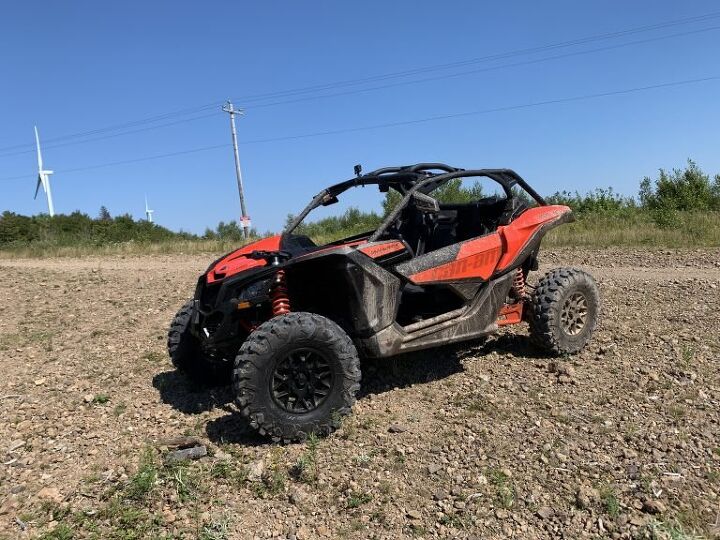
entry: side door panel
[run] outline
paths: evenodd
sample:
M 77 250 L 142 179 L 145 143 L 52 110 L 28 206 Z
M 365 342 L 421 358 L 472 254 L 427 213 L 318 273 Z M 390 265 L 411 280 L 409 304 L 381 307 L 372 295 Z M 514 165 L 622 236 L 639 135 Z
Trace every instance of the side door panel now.
M 418 257 L 408 262 L 397 265 L 394 269 L 415 284 L 423 284 L 486 280 L 492 275 L 502 254 L 502 241 L 499 233 L 495 232 L 484 236 L 472 239 L 436 250 Z

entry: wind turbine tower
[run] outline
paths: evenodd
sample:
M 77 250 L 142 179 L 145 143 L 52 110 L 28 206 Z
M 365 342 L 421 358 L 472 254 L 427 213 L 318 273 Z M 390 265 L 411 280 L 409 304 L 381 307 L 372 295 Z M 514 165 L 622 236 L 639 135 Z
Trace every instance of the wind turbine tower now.
M 153 219 L 152 215 L 154 211 L 150 209 L 148 205 L 147 196 L 145 196 L 145 210 L 147 222 L 152 223 L 153 223 Z
M 54 217 L 54 209 L 51 191 L 50 180 L 50 176 L 54 172 L 51 170 L 47 170 L 43 169 L 42 159 L 39 139 L 38 130 L 35 125 L 35 134 L 37 150 L 38 168 L 38 180 L 34 197 L 36 200 L 40 186 L 42 185 L 47 198 L 48 209 L 50 217 Z

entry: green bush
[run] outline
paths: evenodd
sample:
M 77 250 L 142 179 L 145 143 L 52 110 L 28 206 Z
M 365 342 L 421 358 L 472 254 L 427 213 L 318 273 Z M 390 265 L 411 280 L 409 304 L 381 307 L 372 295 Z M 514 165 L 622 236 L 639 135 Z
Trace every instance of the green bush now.
M 44 214 L 28 217 L 6 211 L 0 217 L 0 249 L 26 246 L 32 244 L 52 246 L 68 246 L 81 244 L 98 246 L 131 241 L 145 243 L 152 243 L 182 239 L 192 239 L 196 236 L 183 232 L 176 232 L 146 221 L 135 221 L 130 215 L 123 215 L 113 218 L 106 214 L 94 219 L 83 213 L 77 211 L 68 215 L 60 214 L 53 217 Z
M 214 231 L 208 227 L 203 235 L 203 239 L 208 240 L 218 240 L 226 242 L 238 242 L 244 240 L 244 235 L 243 230 L 235 220 L 226 223 L 221 220 Z M 250 229 L 249 236 L 254 237 L 258 236 L 256 229 Z M 264 236 L 268 236 L 271 234 L 269 233 Z
M 585 194 L 581 194 L 578 192 L 571 193 L 567 191 L 557 192 L 546 198 L 547 203 L 565 205 L 571 207 L 576 215 L 580 216 L 597 213 L 619 216 L 638 211 L 638 207 L 635 201 L 632 197 L 625 197 L 617 193 L 611 187 L 606 189 L 600 188 Z
M 604 238 L 628 244 L 639 243 L 661 244 L 666 238 L 674 244 L 690 241 L 691 245 L 713 245 L 719 228 L 720 213 L 720 174 L 712 179 L 691 160 L 686 167 L 668 172 L 661 169 L 657 179 L 643 178 L 637 198 L 623 196 L 608 188 L 585 193 L 561 191 L 546 198 L 549 203 L 566 205 L 572 208 L 578 220 L 562 234 L 555 234 L 555 241 L 573 243 L 572 236 L 579 242 L 591 244 Z M 17 250 L 30 247 L 34 253 L 53 253 L 53 248 L 81 247 L 88 248 L 122 245 L 167 245 L 174 240 L 200 244 L 198 236 L 182 232 L 175 232 L 144 220 L 136 221 L 129 215 L 113 216 L 102 206 L 98 218 L 94 219 L 81 212 L 51 217 L 43 214 L 27 217 L 7 211 L 0 215 L 0 249 Z M 312 237 L 317 243 L 324 243 L 375 229 L 386 215 L 401 201 L 401 195 L 390 189 L 382 202 L 382 214 L 350 208 L 340 215 L 302 223 L 296 232 Z M 478 182 L 465 188 L 460 179 L 453 179 L 434 192 L 433 196 L 441 202 L 468 202 L 483 197 L 482 185 Z M 222 249 L 234 247 L 244 241 L 243 231 L 236 221 L 220 222 L 214 230 L 208 227 L 201 240 L 212 242 Z M 257 238 L 257 232 L 252 229 L 251 238 Z M 614 234 L 606 234 L 611 228 Z
M 467 187 L 462 186 L 462 179 L 458 178 L 449 181 L 439 188 L 432 192 L 431 196 L 442 203 L 464 203 L 479 199 L 483 197 L 483 191 L 482 184 L 478 181 L 474 182 L 473 186 Z M 391 190 L 387 192 L 382 204 L 383 210 L 383 216 L 387 216 L 397 205 L 401 201 L 402 197 L 396 190 Z
M 713 182 L 692 160 L 688 160 L 688 166 L 683 170 L 675 169 L 671 172 L 660 169 L 658 178 L 653 182 L 647 177 L 641 182 L 639 195 L 642 206 L 650 213 L 655 223 L 663 228 L 674 228 L 686 226 L 681 213 L 716 211 L 720 210 L 720 175 L 715 175 Z
M 333 216 L 310 222 L 303 222 L 295 229 L 294 233 L 308 236 L 318 242 L 323 243 L 373 230 L 381 223 L 382 217 L 374 212 L 364 212 L 354 207 L 350 207 L 342 214 L 338 216 Z M 293 221 L 294 216 L 288 215 L 286 221 L 286 227 Z

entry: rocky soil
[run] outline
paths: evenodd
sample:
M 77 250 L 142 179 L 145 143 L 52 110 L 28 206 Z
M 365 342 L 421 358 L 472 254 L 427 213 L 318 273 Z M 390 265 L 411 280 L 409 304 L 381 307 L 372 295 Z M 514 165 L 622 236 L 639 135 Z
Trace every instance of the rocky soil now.
M 524 326 L 506 331 L 482 344 L 474 342 L 451 356 L 431 352 L 419 359 L 364 363 L 362 397 L 342 429 L 329 438 L 277 447 L 247 430 L 235 413 L 229 388 L 196 388 L 170 367 L 165 351 L 166 326 L 212 257 L 180 256 L 0 261 L 3 284 L 0 295 L 0 538 L 201 538 L 206 539 L 291 538 L 715 538 L 720 531 L 720 251 L 558 250 L 544 253 L 544 267 L 574 264 L 595 274 L 603 297 L 602 321 L 593 343 L 579 355 L 560 359 L 546 358 L 529 345 Z M 166 460 L 181 435 L 207 447 L 207 455 L 191 462 Z

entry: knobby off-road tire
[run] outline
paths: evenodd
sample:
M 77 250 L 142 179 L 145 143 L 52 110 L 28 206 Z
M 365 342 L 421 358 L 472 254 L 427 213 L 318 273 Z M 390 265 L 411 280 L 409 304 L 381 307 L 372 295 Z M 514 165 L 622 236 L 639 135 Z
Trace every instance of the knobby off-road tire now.
M 251 333 L 241 347 L 235 361 L 233 383 L 238 407 L 251 426 L 264 435 L 268 435 L 276 442 L 302 441 L 310 434 L 327 435 L 339 427 L 341 417 L 349 414 L 360 386 L 361 373 L 357 350 L 348 336 L 335 322 L 316 314 L 296 312 L 276 317 L 264 323 Z
M 531 341 L 541 348 L 556 355 L 571 354 L 580 351 L 588 342 L 597 324 L 600 305 L 598 289 L 593 277 L 582 270 L 571 268 L 559 268 L 548 272 L 539 282 L 531 298 L 529 324 Z
M 190 333 L 193 300 L 189 300 L 182 307 L 175 316 L 169 328 L 167 345 L 170 358 L 175 368 L 183 373 L 193 381 L 208 385 L 223 384 L 229 384 L 231 377 L 231 362 L 219 362 L 211 361 L 203 355 L 198 340 Z

